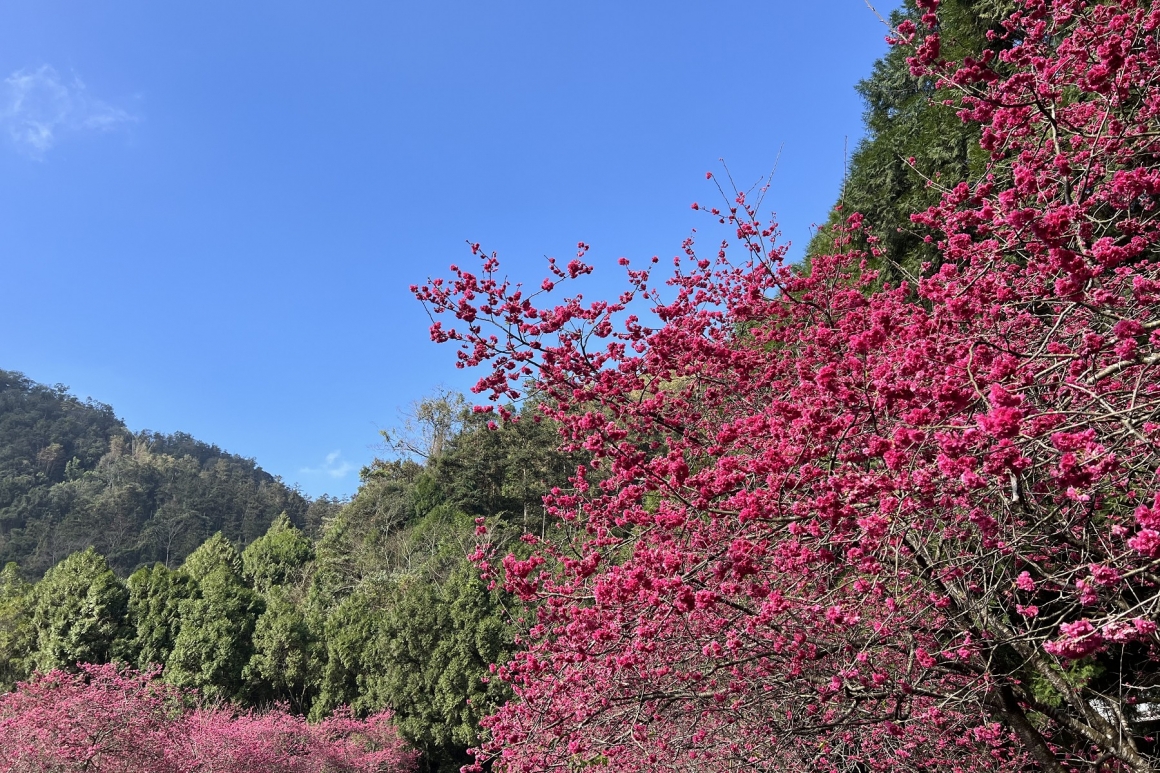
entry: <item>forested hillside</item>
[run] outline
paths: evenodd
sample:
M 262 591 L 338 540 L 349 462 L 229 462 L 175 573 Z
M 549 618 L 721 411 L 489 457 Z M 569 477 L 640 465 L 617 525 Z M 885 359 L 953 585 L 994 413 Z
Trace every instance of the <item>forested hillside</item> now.
M 79 400 L 64 388 L 36 384 L 17 372 L 0 371 L 0 562 L 17 561 L 26 577 L 34 578 L 71 553 L 92 546 L 104 556 L 114 570 L 124 576 L 137 567 L 157 562 L 173 567 L 216 531 L 239 544 L 247 544 L 265 532 L 275 517 L 284 512 L 297 525 L 315 530 L 334 503 L 326 499 L 313 503 L 255 465 L 253 460 L 242 458 L 181 433 L 171 435 L 130 431 L 108 405 Z
M 413 426 L 387 439 L 400 453 L 365 470 L 359 493 L 342 507 L 329 503 L 325 519 L 311 521 L 312 509 L 299 498 L 299 524 L 286 513 L 268 519 L 256 540 L 228 518 L 218 522 L 219 531 L 188 550 L 119 577 L 98 539 L 83 543 L 31 583 L 13 562 L 0 575 L 0 692 L 37 670 L 74 669 L 77 662 L 127 664 L 144 670 L 162 665 L 164 681 L 176 687 L 196 689 L 203 698 L 251 707 L 278 704 L 318 721 L 343 705 L 363 716 L 389 710 L 402 736 L 422 753 L 421 770 L 451 772 L 470 761 L 465 750 L 479 743 L 479 721 L 508 695 L 506 688 L 485 682 L 491 664 L 507 660 L 514 642 L 507 616 L 514 611 L 512 596 L 482 581 L 468 557 L 477 550 L 481 523 L 500 547 L 520 547 L 519 535 L 558 530 L 543 508 L 542 497 L 554 486 L 565 485 L 579 457 L 558 453 L 556 427 L 533 416 L 491 431 L 486 416 L 468 411 L 461 396 L 443 393 L 418 405 Z M 141 468 L 171 459 L 178 449 L 199 450 L 218 468 L 225 456 L 188 438 L 163 438 L 153 448 L 110 460 L 98 441 L 108 431 L 115 442 L 133 442 L 106 407 L 82 404 L 64 393 L 20 381 L 17 385 L 46 404 L 41 414 L 88 428 L 97 469 L 131 470 L 116 485 L 142 486 Z M 85 435 L 46 428 L 33 446 Z M 208 498 L 194 489 L 184 503 L 196 506 Z M 67 451 L 78 455 L 83 443 L 73 440 Z M 183 462 L 196 470 L 197 459 L 189 452 Z M 301 517 L 315 525 L 304 532 Z

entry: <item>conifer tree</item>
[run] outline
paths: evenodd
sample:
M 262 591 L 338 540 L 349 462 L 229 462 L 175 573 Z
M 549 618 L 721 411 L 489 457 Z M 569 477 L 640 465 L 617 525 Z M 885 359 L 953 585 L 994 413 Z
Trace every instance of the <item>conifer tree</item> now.
M 247 694 L 243 672 L 253 654 L 252 637 L 257 617 L 263 610 L 263 600 L 245 582 L 242 571 L 242 560 L 236 549 L 219 533 L 202 545 L 187 559 L 182 569 L 196 581 L 196 593 L 179 603 L 180 627 L 166 665 L 166 679 L 179 686 L 197 688 L 210 699 L 240 699 Z
M 512 642 L 498 591 L 488 589 L 474 566 L 462 560 L 443 582 L 435 583 L 424 577 L 409 578 L 396 588 L 393 601 L 379 626 L 368 659 L 379 671 L 366 685 L 366 697 L 374 708 L 391 706 L 401 734 L 422 751 L 426 770 L 452 773 L 468 762 L 467 749 L 479 743 L 479 720 L 500 705 L 507 694 L 505 686 L 489 683 L 490 664 L 505 661 Z
M 193 596 L 195 589 L 194 581 L 186 573 L 169 570 L 159 563 L 150 568 L 143 568 L 131 575 L 127 583 L 129 591 L 129 615 L 136 632 L 133 647 L 138 665 L 143 670 L 154 664 L 164 664 L 173 648 L 174 641 L 180 628 L 180 604 Z
M 33 621 L 36 634 L 36 650 L 32 660 L 36 668 L 43 671 L 59 668 L 70 669 L 81 663 L 103 664 L 124 655 L 131 635 L 127 620 L 128 592 L 101 555 L 91 548 L 71 555 L 48 571 L 35 587 Z
M 23 579 L 16 564 L 9 562 L 0 573 L 0 693 L 9 692 L 17 682 L 26 678 L 31 670 L 29 660 L 35 641 L 35 630 L 32 624 L 32 585 Z
M 265 593 L 273 587 L 299 580 L 305 567 L 314 558 L 314 547 L 310 539 L 292 524 L 286 513 L 282 513 L 274 520 L 266 534 L 251 543 L 242 554 L 244 574 L 258 592 Z
M 851 212 L 859 212 L 888 260 L 871 259 L 870 265 L 882 271 L 881 281 L 897 282 L 907 274 L 915 274 L 923 261 L 938 262 L 938 251 L 924 240 L 927 233 L 910 222 L 910 214 L 938 203 L 942 191 L 983 173 L 987 159 L 978 146 L 979 127 L 959 120 L 954 106 L 942 104 L 949 94 L 936 91 L 934 77 L 912 73 L 905 50 L 893 46 L 874 66 L 871 75 L 855 87 L 865 104 L 864 121 L 866 134 L 853 151 L 835 210 L 831 210 L 828 226 L 818 232 L 807 247 L 807 260 L 834 248 L 834 225 L 842 223 Z M 987 35 L 1015 5 L 1009 0 L 948 0 L 940 5 L 940 28 L 945 52 L 952 56 L 978 55 L 986 49 L 1003 43 L 987 40 Z M 924 12 L 909 0 L 889 18 L 893 28 L 908 20 L 917 24 Z
M 251 697 L 261 702 L 272 700 L 288 704 L 297 714 L 309 713 L 313 700 L 317 693 L 325 650 L 316 632 L 299 606 L 290 590 L 275 584 L 264 593 L 265 609 L 256 621 L 253 637 L 253 654 L 243 672 Z
M 373 680 L 371 649 L 383 618 L 386 595 L 376 582 L 364 582 L 329 609 L 324 625 L 325 661 L 319 690 L 320 694 L 312 709 L 312 718 L 319 718 L 339 706 L 348 705 L 358 711 L 364 711 L 369 707 L 363 697 L 368 683 Z

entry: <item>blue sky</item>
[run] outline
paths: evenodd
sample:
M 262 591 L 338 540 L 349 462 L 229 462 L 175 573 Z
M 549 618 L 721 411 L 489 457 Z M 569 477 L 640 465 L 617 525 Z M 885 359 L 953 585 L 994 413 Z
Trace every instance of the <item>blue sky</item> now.
M 723 159 L 746 187 L 779 163 L 768 198 L 787 238 L 801 248 L 834 199 L 842 177 L 844 145 L 859 139 L 862 105 L 853 88 L 884 50 L 884 27 L 861 0 L 797 2 L 294 2 L 73 2 L 8 0 L 0 15 L 0 366 L 111 404 L 132 429 L 180 430 L 248 457 L 311 495 L 354 493 L 358 468 L 373 459 L 379 429 L 398 424 L 398 411 L 441 385 L 465 389 L 474 379 L 453 367 L 453 352 L 429 342 L 426 316 L 406 288 L 467 259 L 467 239 L 496 251 L 512 275 L 539 284 L 545 255 L 569 256 L 583 239 L 598 270 L 585 292 L 589 298 L 618 289 L 617 258 L 670 257 L 693 228 L 706 225 L 688 206 L 716 195 L 703 176 Z

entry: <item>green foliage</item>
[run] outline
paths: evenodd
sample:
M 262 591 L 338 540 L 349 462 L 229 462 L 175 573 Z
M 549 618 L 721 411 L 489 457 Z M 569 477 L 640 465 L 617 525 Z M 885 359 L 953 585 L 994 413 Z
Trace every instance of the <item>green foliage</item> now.
M 486 681 L 490 664 L 505 661 L 512 643 L 500 592 L 489 591 L 474 566 L 462 562 L 442 586 L 426 585 L 403 593 L 388 619 L 383 634 L 388 641 L 392 678 L 385 685 L 386 704 L 396 706 L 403 735 L 426 746 L 472 746 L 478 742 L 478 721 L 493 710 L 506 694 Z M 431 650 L 420 649 L 427 637 L 416 622 L 425 617 L 436 622 L 437 640 Z
M 453 771 L 466 762 L 465 749 L 477 743 L 478 721 L 502 697 L 488 681 L 490 664 L 506 659 L 511 643 L 504 605 L 512 603 L 500 591 L 488 590 L 466 558 L 476 547 L 475 517 L 488 521 L 491 539 L 505 541 L 527 530 L 543 535 L 553 527 L 542 507 L 542 497 L 552 486 L 565 486 L 577 460 L 556 451 L 558 439 L 554 425 L 535 421 L 531 407 L 515 422 L 490 431 L 485 416 L 463 413 L 453 429 L 421 454 L 424 464 L 406 458 L 376 462 L 363 472 L 363 486 L 348 506 L 327 522 L 317 542 L 308 595 L 311 608 L 324 610 L 323 638 L 325 653 L 319 690 L 312 712 L 316 716 L 347 702 L 360 712 L 392 707 L 402 733 L 422 750 L 427 771 Z
M 125 655 L 131 632 L 127 619 L 128 592 L 101 555 L 90 548 L 73 554 L 49 570 L 34 589 L 33 626 L 36 633 L 36 649 L 32 657 L 35 667 L 42 672 L 57 668 L 73 669 L 78 662 L 101 664 Z
M 305 534 L 293 526 L 286 514 L 282 513 L 273 522 L 265 535 L 251 543 L 242 554 L 242 558 L 245 575 L 257 591 L 265 593 L 274 586 L 300 582 L 305 568 L 314 556 L 314 545 Z
M 22 578 L 16 563 L 9 563 L 0 572 L 0 694 L 11 691 L 16 682 L 26 679 L 31 671 L 30 657 L 36 640 L 36 633 L 33 623 L 33 602 L 32 585 Z
M 182 565 L 180 570 L 199 583 L 215 571 L 224 570 L 241 580 L 245 566 L 242 557 L 233 544 L 219 531 L 193 551 Z
M 319 717 L 340 705 L 350 705 L 357 710 L 365 711 L 367 701 L 361 697 L 374 675 L 372 646 L 385 615 L 384 604 L 386 597 L 380 584 L 368 581 L 361 584 L 330 609 L 324 623 L 325 663 L 319 688 L 319 696 L 312 709 L 312 716 Z
M 191 554 L 181 569 L 197 583 L 194 596 L 179 602 L 180 626 L 166 665 L 166 678 L 175 685 L 196 688 L 211 699 L 245 699 L 248 691 L 244 671 L 253 655 L 253 635 L 257 618 L 264 610 L 263 600 L 246 584 L 242 571 L 242 558 L 220 532 Z
M 470 414 L 465 420 L 462 430 L 449 441 L 447 452 L 427 468 L 443 492 L 443 502 L 454 511 L 463 513 L 471 519 L 484 516 L 492 526 L 507 525 L 522 531 L 544 534 L 550 526 L 542 504 L 543 496 L 556 486 L 567 487 L 569 475 L 586 459 L 577 454 L 564 454 L 557 450 L 560 441 L 557 425 L 548 421 L 541 421 L 534 402 L 523 405 L 517 423 L 500 423 L 497 429 L 488 429 L 488 414 Z
M 1107 671 L 1106 666 L 1090 658 L 1073 663 L 1070 668 L 1065 669 L 1055 664 L 1051 664 L 1050 668 L 1067 683 L 1076 688 L 1081 688 Z M 1052 709 L 1059 708 L 1063 703 L 1063 697 L 1047 679 L 1043 674 L 1037 671 L 1032 671 L 1029 679 L 1032 696 L 1042 705 Z
M 274 586 L 265 594 L 265 609 L 257 619 L 252 639 L 253 654 L 243 673 L 251 700 L 284 702 L 297 712 L 303 714 L 308 712 L 317 693 L 325 650 L 315 629 L 289 591 L 279 586 Z
M 239 554 L 238 540 L 223 530 L 187 549 L 171 550 L 170 560 L 186 555 L 177 571 L 161 562 L 136 570 L 122 588 L 106 563 L 92 548 L 57 565 L 31 592 L 13 565 L 0 578 L 0 642 L 13 641 L 7 660 L 0 659 L 0 680 L 24 676 L 43 627 L 45 646 L 81 632 L 91 609 L 108 609 L 104 648 L 87 655 L 68 648 L 70 659 L 126 658 L 143 667 L 162 663 L 167 682 L 201 691 L 206 697 L 251 706 L 280 702 L 317 720 L 343 704 L 361 713 L 393 708 L 402 733 L 423 752 L 425 770 L 451 773 L 467 762 L 466 749 L 478 742 L 478 720 L 505 696 L 487 680 L 490 665 L 507 659 L 511 643 L 504 592 L 488 588 L 465 557 L 476 549 L 475 519 L 482 516 L 489 524 L 489 539 L 507 542 L 526 529 L 542 534 L 551 527 L 540 501 L 551 486 L 565 485 L 573 460 L 556 452 L 555 428 L 531 419 L 490 431 L 483 417 L 437 411 L 421 415 L 435 424 L 418 457 L 379 461 L 364 470 L 361 489 L 348 504 L 323 499 L 312 517 L 318 535 L 300 530 L 290 512 L 271 517 L 268 528 Z M 195 440 L 178 438 L 161 453 L 114 439 L 115 459 L 98 456 L 97 470 L 125 472 L 127 464 L 200 466 Z M 54 491 L 107 483 L 78 463 Z M 114 492 L 127 503 L 147 489 L 118 484 L 79 501 L 104 502 Z M 149 522 L 146 531 L 174 523 L 184 506 L 166 504 Z M 54 666 L 62 656 L 42 660 Z M 447 406 L 463 402 L 446 396 Z
M 336 508 L 332 499 L 313 507 L 306 499 L 257 467 L 252 460 L 235 456 L 183 434 L 131 433 L 107 405 L 76 399 L 63 386 L 45 387 L 17 373 L 0 370 L 0 562 L 17 561 L 28 578 L 38 575 L 70 553 L 93 545 L 122 576 L 156 561 L 173 567 L 216 530 L 244 545 L 261 535 L 279 513 L 286 512 L 292 522 L 303 524 L 308 514 L 319 523 Z
M 344 505 L 344 501 L 327 495 L 323 495 L 310 502 L 304 517 L 304 530 L 308 535 L 313 537 L 319 534 L 327 522 L 338 514 Z
M 392 581 L 366 581 L 335 609 L 326 623 L 326 665 L 316 714 L 348 702 L 358 711 L 368 712 L 391 707 L 401 734 L 423 752 L 427 770 L 452 772 L 467 763 L 466 749 L 478 743 L 478 722 L 506 696 L 496 685 L 486 682 L 490 664 L 505 661 L 512 644 L 501 592 L 487 589 L 473 566 L 461 557 L 443 581 L 426 574 L 402 575 Z
M 193 579 L 183 572 L 172 571 L 159 563 L 152 567 L 139 569 L 130 576 L 127 583 L 129 594 L 128 606 L 130 619 L 136 630 L 133 646 L 138 668 L 145 670 L 154 664 L 165 664 L 172 650 L 181 623 L 180 612 L 180 603 L 193 597 L 196 587 Z

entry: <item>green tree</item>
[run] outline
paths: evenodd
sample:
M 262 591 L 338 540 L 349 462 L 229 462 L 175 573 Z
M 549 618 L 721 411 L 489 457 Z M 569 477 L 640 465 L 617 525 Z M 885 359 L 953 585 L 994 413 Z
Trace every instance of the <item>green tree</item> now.
M 855 87 L 865 102 L 864 122 L 866 133 L 852 154 L 839 199 L 828 224 L 841 222 L 854 211 L 864 215 L 864 223 L 876 236 L 887 260 L 871 259 L 871 266 L 882 271 L 882 280 L 896 283 L 908 273 L 916 273 L 924 261 L 937 262 L 937 251 L 910 222 L 909 215 L 937 203 L 944 189 L 981 175 L 986 168 L 987 156 L 978 146 L 978 127 L 958 120 L 955 106 L 942 103 L 953 94 L 935 89 L 931 78 L 913 76 L 906 60 L 910 53 L 905 48 L 895 47 L 875 63 L 871 75 Z M 940 7 L 940 31 L 944 56 L 957 59 L 965 55 L 978 56 L 989 44 L 985 35 L 1013 6 L 1012 0 L 945 0 Z M 807 258 L 832 249 L 831 230 L 824 228 L 817 233 L 807 248 Z M 895 27 L 906 18 L 918 24 L 922 13 L 910 0 L 891 15 L 890 23 Z
M 214 572 L 223 569 L 239 578 L 243 577 L 244 565 L 241 555 L 235 546 L 219 531 L 199 546 L 194 552 L 190 554 L 182 565 L 181 570 L 196 582 L 200 582 Z
M 48 571 L 34 589 L 33 623 L 36 633 L 36 650 L 32 660 L 36 668 L 43 671 L 59 668 L 74 668 L 78 662 L 101 664 L 126 655 L 132 631 L 127 622 L 128 592 L 101 555 L 91 548 L 71 555 Z
M 274 586 L 301 582 L 305 568 L 314 557 L 314 549 L 312 541 L 291 523 L 286 513 L 282 513 L 273 522 L 265 534 L 250 544 L 242 554 L 244 574 L 257 591 L 264 593 Z
M 186 573 L 169 570 L 159 562 L 152 567 L 139 569 L 130 576 L 127 583 L 129 594 L 129 616 L 136 631 L 133 648 L 135 652 L 138 668 L 145 669 L 154 664 L 165 664 L 171 652 L 181 624 L 180 609 L 181 602 L 192 598 L 195 592 L 195 583 Z
M 340 705 L 349 705 L 357 711 L 364 712 L 379 708 L 364 698 L 369 684 L 377 678 L 372 656 L 375 641 L 383 622 L 386 607 L 391 601 L 392 583 L 379 578 L 364 581 L 327 610 L 324 625 L 325 660 L 318 696 L 312 710 L 312 716 L 316 719 Z
M 446 451 L 433 466 L 432 472 L 440 483 L 447 503 L 473 517 L 481 516 L 545 536 L 548 524 L 541 499 L 554 486 L 568 486 L 568 477 L 582 459 L 579 454 L 566 454 L 559 451 L 560 439 L 556 423 L 542 420 L 534 403 L 523 405 L 518 423 L 503 422 L 496 430 L 489 429 L 487 414 L 469 414 L 460 433 L 448 442 Z
M 327 522 L 317 541 L 315 562 L 312 571 L 310 594 L 314 604 L 326 608 L 334 608 L 365 578 L 392 571 L 407 561 L 399 556 L 400 536 L 416 519 L 413 493 L 416 479 L 424 474 L 424 468 L 411 460 L 377 461 L 363 470 L 362 483 L 356 496 L 335 516 Z
M 464 561 L 456 566 L 444 583 L 434 583 L 419 575 L 399 582 L 392 602 L 365 657 L 374 667 L 374 676 L 366 681 L 362 700 L 369 708 L 391 706 L 401 734 L 423 752 L 427 770 L 451 773 L 470 761 L 465 751 L 478 743 L 479 720 L 493 710 L 506 695 L 488 680 L 490 664 L 505 661 L 512 642 L 498 591 L 489 591 L 473 565 Z
M 319 689 L 324 649 L 318 635 L 289 591 L 281 586 L 272 586 L 265 594 L 265 609 L 257 619 L 252 639 L 253 653 L 243 672 L 251 699 L 263 702 L 274 700 L 286 702 L 299 714 L 308 714 Z
M 253 655 L 252 638 L 257 618 L 263 611 L 263 599 L 245 583 L 242 571 L 242 560 L 236 549 L 219 533 L 198 548 L 181 567 L 196 583 L 195 595 L 179 603 L 180 626 L 166 665 L 166 679 L 179 686 L 197 688 L 209 699 L 245 699 L 248 688 L 242 673 Z
M 16 682 L 26 679 L 32 670 L 30 660 L 37 634 L 33 625 L 33 586 L 20 576 L 18 565 L 9 562 L 0 572 L 0 694 L 11 691 Z

